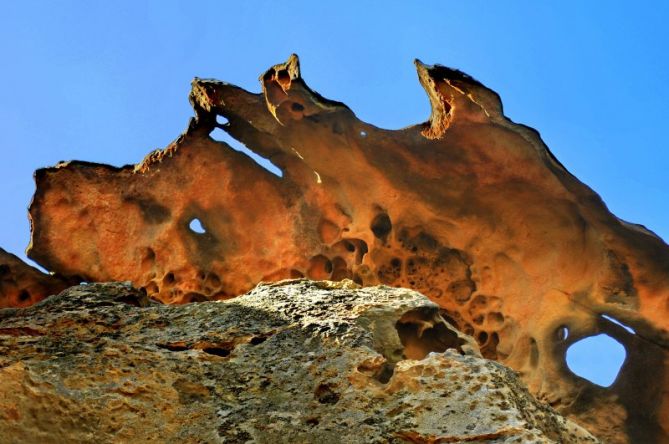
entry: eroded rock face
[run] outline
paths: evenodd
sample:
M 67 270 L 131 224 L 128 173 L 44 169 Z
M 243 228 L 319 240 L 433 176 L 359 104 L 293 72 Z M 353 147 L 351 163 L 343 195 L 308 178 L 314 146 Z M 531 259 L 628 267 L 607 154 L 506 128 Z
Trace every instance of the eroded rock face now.
M 46 274 L 30 266 L 14 255 L 0 248 L 0 308 L 11 307 L 24 307 L 29 306 L 49 296 L 60 292 L 76 282 L 71 279 L 66 279 L 60 276 Z
M 512 370 L 481 357 L 475 342 L 454 329 L 440 317 L 438 306 L 414 291 L 385 287 L 359 288 L 349 280 L 341 283 L 293 281 L 261 286 L 234 300 L 175 306 L 153 303 L 142 293 L 122 284 L 97 284 L 75 287 L 29 308 L 0 311 L 0 428 L 3 442 L 40 443 L 63 442 L 270 443 L 320 442 L 326 443 L 475 442 L 498 443 L 595 443 L 595 437 L 533 398 Z
M 184 134 L 164 150 L 151 153 L 140 165 L 118 168 L 75 161 L 36 172 L 37 191 L 30 209 L 33 230 L 30 257 L 50 270 L 89 281 L 129 280 L 163 302 L 174 303 L 229 298 L 246 292 L 258 282 L 305 276 L 314 279 L 351 279 L 366 286 L 380 283 L 417 289 L 436 302 L 459 329 L 476 338 L 485 357 L 495 359 L 519 371 L 532 392 L 558 410 L 581 421 L 609 442 L 649 442 L 669 440 L 668 355 L 669 247 L 649 230 L 616 219 L 594 192 L 571 175 L 551 154 L 536 131 L 506 119 L 498 95 L 460 71 L 417 63 L 418 77 L 433 104 L 430 122 L 391 132 L 360 121 L 345 105 L 322 98 L 302 81 L 296 56 L 261 75 L 263 94 L 255 94 L 219 81 L 194 79 L 190 98 L 197 116 Z M 565 351 L 571 343 L 603 331 L 623 344 L 629 355 L 614 386 L 604 389 L 575 376 L 565 365 Z M 209 136 L 218 127 L 282 168 L 283 177 L 274 176 L 231 147 Z M 635 335 L 602 317 L 603 313 L 634 328 Z M 203 230 L 190 228 L 197 221 Z

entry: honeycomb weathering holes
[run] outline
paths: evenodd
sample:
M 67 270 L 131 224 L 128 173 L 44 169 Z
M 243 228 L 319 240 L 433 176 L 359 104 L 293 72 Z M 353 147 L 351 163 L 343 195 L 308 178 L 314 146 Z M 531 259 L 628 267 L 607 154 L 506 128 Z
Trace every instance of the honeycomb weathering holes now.
M 416 309 L 403 314 L 401 318 L 397 321 L 396 326 L 400 339 L 404 347 L 403 355 L 408 359 L 413 359 L 418 360 L 422 359 L 432 352 L 441 353 L 450 348 L 455 349 L 462 353 L 461 346 L 465 343 L 455 332 L 450 329 L 439 315 L 437 309 Z
M 392 229 L 392 224 L 390 218 L 387 213 L 380 213 L 374 217 L 371 223 L 370 228 L 376 238 L 380 239 L 385 242 Z
M 433 108 L 429 123 L 392 132 L 361 122 L 346 105 L 323 98 L 302 80 L 296 55 L 262 75 L 262 95 L 216 80 L 194 79 L 190 96 L 197 116 L 185 132 L 164 150 L 152 153 L 139 165 L 122 169 L 77 161 L 36 172 L 36 193 L 31 205 L 32 241 L 29 256 L 51 271 L 86 280 L 130 280 L 164 302 L 181 303 L 204 296 L 215 299 L 241 295 L 262 280 L 277 280 L 309 274 L 335 279 L 351 278 L 363 285 L 382 284 L 413 288 L 434 300 L 459 329 L 479 340 L 483 356 L 496 359 L 520 372 L 532 391 L 552 399 L 571 400 L 555 406 L 611 441 L 651 442 L 669 438 L 669 399 L 658 399 L 667 387 L 651 387 L 643 381 L 666 372 L 669 322 L 669 247 L 655 235 L 619 222 L 595 193 L 557 163 L 537 133 L 504 117 L 498 95 L 477 81 L 454 69 L 416 63 L 418 75 Z M 604 393 L 587 390 L 589 383 L 570 374 L 558 352 L 575 339 L 616 328 L 635 342 L 618 382 Z M 53 277 L 37 279 L 48 287 L 26 287 L 31 278 L 2 279 L 2 294 L 10 304 L 19 304 L 17 288 L 30 291 L 30 303 L 50 293 Z M 246 148 L 279 163 L 286 174 L 280 180 L 237 151 Z M 642 342 L 596 313 L 613 313 L 652 340 Z M 191 233 L 186 225 L 197 215 L 207 233 Z M 156 257 L 134 253 L 138 246 L 152 249 Z M 418 337 L 417 328 L 405 325 L 406 337 Z M 609 419 L 612 404 L 624 414 Z M 568 318 L 569 333 L 556 331 Z M 215 272 L 218 282 L 205 278 Z M 227 141 L 231 149 L 211 137 Z

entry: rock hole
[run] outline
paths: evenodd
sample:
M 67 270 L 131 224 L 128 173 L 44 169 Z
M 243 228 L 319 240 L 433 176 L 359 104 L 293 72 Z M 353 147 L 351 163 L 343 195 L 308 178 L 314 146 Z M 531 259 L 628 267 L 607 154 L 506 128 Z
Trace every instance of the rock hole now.
M 356 264 L 361 264 L 364 257 L 368 252 L 369 251 L 367 243 L 365 241 L 358 239 L 353 239 L 352 242 L 355 242 L 356 252 Z
M 208 284 L 214 287 L 218 287 L 222 284 L 220 278 L 217 274 L 213 272 L 209 272 L 206 277 L 205 280 Z
M 331 261 L 327 257 L 323 255 L 318 255 L 311 258 L 310 262 L 310 266 L 307 274 L 311 279 L 320 280 L 324 280 L 329 278 L 333 270 L 333 266 Z
M 377 373 L 374 376 L 375 379 L 383 384 L 387 384 L 393 376 L 394 372 L 394 365 L 390 364 L 391 363 L 385 362 L 381 367 Z
M 376 238 L 386 242 L 388 236 L 392 229 L 392 225 L 391 221 L 389 217 L 386 213 L 381 213 L 374 217 L 371 223 L 370 228 Z
M 251 158 L 255 162 L 264 169 L 278 177 L 283 177 L 283 171 L 268 159 L 256 153 L 232 137 L 223 129 L 219 128 L 215 128 L 210 134 L 211 138 L 216 141 L 225 143 L 235 150 L 244 154 Z
M 291 105 L 291 109 L 296 112 L 300 112 L 305 110 L 304 106 L 302 104 L 295 102 L 294 101 Z
M 206 230 L 199 219 L 197 218 L 193 218 L 189 223 L 189 229 L 193 232 L 199 234 L 205 234 Z
M 267 82 L 271 80 L 275 73 L 274 70 L 269 70 L 264 74 L 263 79 L 266 83 Z
M 360 133 L 359 133 L 361 137 L 365 137 L 367 136 L 367 132 L 363 130 L 361 130 Z
M 483 331 L 481 331 L 478 335 L 478 340 L 479 344 L 484 344 L 486 343 L 488 339 L 488 335 L 487 332 Z
M 175 278 L 174 274 L 172 272 L 168 272 L 163 278 L 163 284 L 165 284 L 170 285 L 174 283 L 176 279 Z
M 252 345 L 258 345 L 266 341 L 268 337 L 256 336 L 252 338 L 251 338 L 249 342 Z
M 211 346 L 209 347 L 203 347 L 202 350 L 205 353 L 221 357 L 225 357 L 229 356 L 231 351 L 228 348 Z
M 31 296 L 29 292 L 26 290 L 24 290 L 19 293 L 18 298 L 20 302 L 25 302 L 29 300 L 30 300 Z
M 449 114 L 452 108 L 451 103 L 444 99 L 443 101 L 444 111 L 447 115 Z
M 474 308 L 479 309 L 484 307 L 487 303 L 487 297 L 484 295 L 478 295 L 471 301 L 470 305 Z
M 632 334 L 636 334 L 635 330 L 627 325 L 624 324 L 620 321 L 608 315 L 602 313 L 601 317 L 611 322 L 620 326 L 630 333 Z
M 557 336 L 558 340 L 563 341 L 565 341 L 569 336 L 569 331 L 568 327 L 564 326 L 562 326 L 557 329 Z
M 308 425 L 312 427 L 313 427 L 319 424 L 319 422 L 318 418 L 312 417 L 308 418 L 307 417 L 306 424 Z
M 567 349 L 566 360 L 568 368 L 576 375 L 602 387 L 609 387 L 614 383 L 624 363 L 626 356 L 626 351 L 623 345 L 611 337 L 605 334 L 601 334 L 584 338 L 574 343 Z
M 462 353 L 461 346 L 464 342 L 455 332 L 449 329 L 443 320 L 431 309 L 419 308 L 407 312 L 397 321 L 396 326 L 401 342 L 404 347 L 403 354 L 405 358 L 419 360 L 424 358 L 431 352 L 443 353 L 447 349 L 452 348 L 457 350 Z
M 530 338 L 530 365 L 533 367 L 537 367 L 537 366 L 539 362 L 539 352 L 537 343 L 535 339 L 534 338 Z
M 147 271 L 154 265 L 156 257 L 155 251 L 149 247 L 144 248 L 140 267 L 141 266 L 142 270 Z
M 499 356 L 498 357 L 497 347 L 499 343 L 499 337 L 497 332 L 493 332 L 489 336 L 488 340 L 485 344 L 481 346 L 481 353 L 486 359 L 497 360 Z
M 333 271 L 331 276 L 331 280 L 336 281 L 340 281 L 346 278 L 350 278 L 350 272 L 347 264 L 345 260 L 341 257 L 338 256 L 332 259 Z
M 303 278 L 306 276 L 299 270 L 295 269 L 291 269 L 290 272 L 290 278 L 295 279 Z
M 190 348 L 186 345 L 182 343 L 171 343 L 167 344 L 158 344 L 157 346 L 164 349 L 171 351 L 177 352 L 189 350 Z
M 150 281 L 144 288 L 146 292 L 148 295 L 152 295 L 159 292 L 159 288 L 157 284 L 153 281 Z
M 117 301 L 125 304 L 137 307 L 141 307 L 146 306 L 146 302 L 145 298 L 142 298 L 138 295 L 129 294 L 127 295 L 121 296 L 117 298 Z
M 324 404 L 335 404 L 339 401 L 340 397 L 339 393 L 334 392 L 333 387 L 329 384 L 320 384 L 316 389 L 314 394 L 319 403 Z
M 283 69 L 276 72 L 276 79 L 279 84 L 285 88 L 286 87 L 290 84 L 290 76 L 287 70 Z

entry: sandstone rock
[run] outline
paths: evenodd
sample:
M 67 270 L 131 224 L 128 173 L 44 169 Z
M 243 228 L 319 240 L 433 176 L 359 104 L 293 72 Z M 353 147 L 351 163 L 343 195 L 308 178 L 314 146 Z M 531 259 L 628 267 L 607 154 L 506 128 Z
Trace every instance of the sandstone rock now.
M 30 266 L 14 255 L 0 248 L 0 308 L 11 307 L 24 307 L 29 306 L 49 296 L 60 292 L 76 282 L 72 279 L 66 279 L 60 276 L 46 274 Z
M 481 357 L 475 342 L 452 328 L 439 315 L 438 306 L 414 291 L 384 287 L 359 288 L 349 280 L 338 284 L 328 282 L 292 281 L 262 285 L 234 300 L 175 306 L 154 303 L 143 294 L 124 284 L 94 284 L 74 287 L 28 308 L 0 310 L 0 427 L 2 443 L 107 443 L 112 442 L 225 443 L 340 443 L 435 442 L 535 443 L 540 442 L 581 443 L 598 442 L 589 433 L 533 398 L 512 370 Z
M 69 162 L 36 172 L 37 191 L 30 209 L 33 230 L 30 257 L 48 269 L 89 281 L 129 280 L 163 302 L 174 303 L 229 298 L 250 290 L 257 282 L 296 277 L 339 280 L 347 277 L 365 286 L 380 283 L 417 289 L 436 302 L 459 329 L 476 338 L 485 357 L 498 360 L 518 371 L 536 396 L 591 428 L 611 442 L 669 440 L 669 302 L 669 246 L 644 227 L 623 222 L 610 213 L 598 195 L 571 175 L 554 157 L 534 130 L 506 119 L 498 95 L 460 71 L 417 63 L 418 76 L 433 106 L 430 122 L 395 131 L 384 130 L 358 120 L 350 109 L 311 90 L 301 78 L 297 56 L 261 75 L 263 94 L 254 94 L 220 81 L 194 79 L 190 98 L 197 115 L 186 132 L 167 148 L 150 154 L 140 165 L 120 168 L 82 162 Z M 565 351 L 573 342 L 604 331 L 624 345 L 629 355 L 617 380 L 611 388 L 601 388 L 571 373 L 565 363 Z M 282 168 L 283 178 L 269 174 L 245 155 L 209 136 L 219 128 Z M 632 334 L 601 315 L 611 316 L 636 330 Z M 203 230 L 190 229 L 193 222 L 201 223 Z

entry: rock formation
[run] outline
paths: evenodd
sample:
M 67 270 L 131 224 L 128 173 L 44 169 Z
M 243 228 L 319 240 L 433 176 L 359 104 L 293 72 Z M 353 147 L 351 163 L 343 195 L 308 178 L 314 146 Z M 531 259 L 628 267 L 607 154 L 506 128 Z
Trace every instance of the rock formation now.
M 32 305 L 50 295 L 59 293 L 66 288 L 78 282 L 58 276 L 46 274 L 27 264 L 14 255 L 0 248 L 0 308 L 11 307 L 24 307 Z
M 229 301 L 173 306 L 151 303 L 143 293 L 118 283 L 75 286 L 30 308 L 0 311 L 0 423 L 3 443 L 64 443 L 153 442 L 176 443 L 429 443 L 446 442 L 527 443 L 595 443 L 595 437 L 533 398 L 512 370 L 480 357 L 476 343 L 455 330 L 440 317 L 438 306 L 412 290 L 381 287 L 358 289 L 350 280 L 339 283 L 297 281 L 259 286 L 247 295 Z
M 130 281 L 164 303 L 178 303 L 230 298 L 247 292 L 258 282 L 300 277 L 337 280 L 349 278 L 364 286 L 382 284 L 417 289 L 439 305 L 456 328 L 477 339 L 483 355 L 517 370 L 534 394 L 609 442 L 669 442 L 669 373 L 667 369 L 669 341 L 669 246 L 644 227 L 623 222 L 610 213 L 598 195 L 571 175 L 552 155 L 535 131 L 505 118 L 498 95 L 461 71 L 416 63 L 419 77 L 433 107 L 429 122 L 390 132 L 358 120 L 349 108 L 314 93 L 301 78 L 297 56 L 261 75 L 263 94 L 254 94 L 221 81 L 194 79 L 190 97 L 196 115 L 185 133 L 163 150 L 151 153 L 140 165 L 119 168 L 83 162 L 66 163 L 36 171 L 37 190 L 30 208 L 32 239 L 29 256 L 49 270 L 84 281 Z M 628 356 L 616 382 L 609 388 L 598 387 L 568 371 L 564 352 L 573 342 L 603 331 L 624 345 Z M 209 137 L 219 128 L 283 170 L 280 178 L 261 168 L 247 156 Z M 634 328 L 632 334 L 603 315 Z

